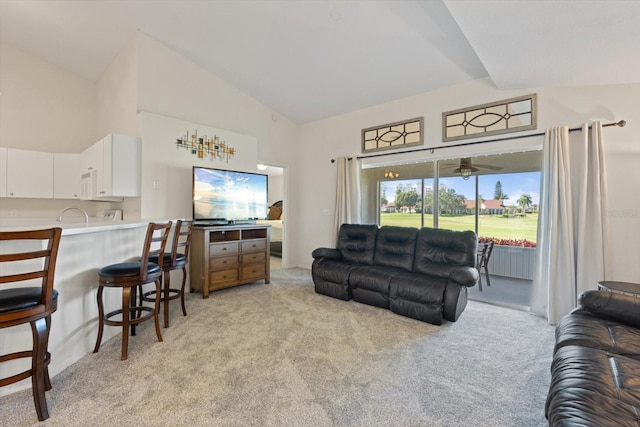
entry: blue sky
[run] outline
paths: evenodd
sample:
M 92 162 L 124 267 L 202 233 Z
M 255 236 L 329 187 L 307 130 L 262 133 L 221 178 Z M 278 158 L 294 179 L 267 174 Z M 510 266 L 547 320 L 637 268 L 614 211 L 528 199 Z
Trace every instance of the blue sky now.
M 492 175 L 483 175 L 479 177 L 479 194 L 486 200 L 493 199 L 496 182 L 500 181 L 502 186 L 502 190 L 509 198 L 504 205 L 516 205 L 516 202 L 521 195 L 526 194 L 530 195 L 534 204 L 539 204 L 540 186 L 540 172 L 527 172 L 525 173 L 498 174 Z M 464 181 L 460 176 L 455 178 L 441 178 L 439 183 L 445 185 L 449 188 L 454 188 L 458 194 L 463 194 L 469 200 L 475 199 L 475 181 L 474 177 Z M 395 188 L 399 183 L 406 184 L 419 182 L 416 180 L 399 180 L 397 181 L 385 181 L 386 193 L 386 197 L 391 203 L 395 198 Z

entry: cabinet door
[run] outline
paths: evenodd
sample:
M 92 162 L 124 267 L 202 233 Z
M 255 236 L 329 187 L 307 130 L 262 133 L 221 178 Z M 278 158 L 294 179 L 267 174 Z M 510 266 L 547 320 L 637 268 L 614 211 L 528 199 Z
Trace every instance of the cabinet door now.
M 96 169 L 96 145 L 94 144 L 88 148 L 83 151 L 80 155 L 80 165 L 79 167 L 80 171 L 80 175 L 85 173 Z
M 0 147 L 0 197 L 7 197 L 7 148 Z
M 49 153 L 15 149 L 7 149 L 7 196 L 19 198 L 53 198 L 53 153 Z
M 95 144 L 96 162 L 96 166 L 97 172 L 96 176 L 97 184 L 97 197 L 111 196 L 111 185 L 110 181 L 111 175 L 110 169 L 111 165 L 110 157 L 111 139 L 109 135 L 99 141 Z
M 56 199 L 80 199 L 80 187 L 81 181 L 79 168 L 80 160 L 80 155 L 76 154 L 54 153 L 54 158 L 53 197 Z

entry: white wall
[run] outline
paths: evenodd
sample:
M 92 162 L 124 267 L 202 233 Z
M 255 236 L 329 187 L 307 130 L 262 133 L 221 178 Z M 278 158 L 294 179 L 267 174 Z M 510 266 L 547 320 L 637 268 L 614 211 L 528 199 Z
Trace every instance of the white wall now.
M 139 124 L 137 114 L 138 71 L 137 66 L 137 37 L 134 37 L 117 56 L 100 78 L 97 84 L 97 114 L 95 136 L 95 142 L 109 133 L 117 133 L 134 136 L 140 136 Z
M 201 68 L 164 45 L 143 33 L 139 33 L 137 41 L 138 56 L 137 60 L 138 74 L 138 111 L 142 111 L 254 137 L 257 139 L 257 162 L 286 168 L 284 194 L 290 206 L 296 205 L 298 165 L 296 161 L 297 147 L 297 125 L 287 118 Z M 288 261 L 291 245 L 288 244 L 284 258 L 285 266 L 289 265 Z M 288 223 L 288 227 L 292 227 L 299 217 L 296 213 Z M 176 135 L 168 135 L 168 140 L 173 140 Z M 285 204 L 285 214 L 289 208 Z
M 257 141 L 254 137 L 155 114 L 143 112 L 139 115 L 141 120 L 142 152 L 143 157 L 141 196 L 142 207 L 141 218 L 190 218 L 192 214 L 192 166 L 197 166 L 251 172 L 257 172 Z M 235 155 L 227 160 L 206 158 L 200 159 L 189 150 L 176 148 L 176 139 L 185 135 L 188 130 L 191 135 L 196 130 L 199 135 L 211 137 L 216 135 L 236 150 Z M 157 189 L 152 185 L 157 181 Z
M 604 133 L 610 197 L 608 216 L 611 228 L 611 265 L 609 279 L 617 280 L 640 281 L 640 208 L 634 184 L 640 181 L 640 146 L 637 136 L 640 132 L 640 84 L 588 87 L 553 88 L 501 91 L 495 89 L 488 78 L 407 98 L 338 116 L 302 125 L 299 132 L 298 168 L 302 172 L 298 177 L 300 192 L 296 213 L 308 226 L 292 243 L 298 256 L 295 263 L 308 268 L 312 262 L 311 251 L 317 247 L 330 245 L 332 235 L 336 172 L 335 165 L 330 160 L 338 156 L 361 156 L 360 130 L 364 128 L 419 116 L 425 117 L 425 147 L 443 147 L 441 131 L 441 114 L 446 111 L 530 93 L 538 93 L 538 132 L 548 127 L 563 125 L 577 126 L 586 121 L 600 120 L 606 122 L 627 119 L 626 128 L 606 128 Z M 436 150 L 433 154 L 426 152 L 420 155 L 408 155 L 406 160 L 418 157 L 429 158 L 441 158 L 459 153 L 474 154 L 542 144 L 542 136 L 502 143 L 490 143 L 467 148 Z
M 5 44 L 0 44 L 0 146 L 41 151 L 68 153 L 80 152 L 94 140 L 96 99 L 95 82 L 87 80 Z

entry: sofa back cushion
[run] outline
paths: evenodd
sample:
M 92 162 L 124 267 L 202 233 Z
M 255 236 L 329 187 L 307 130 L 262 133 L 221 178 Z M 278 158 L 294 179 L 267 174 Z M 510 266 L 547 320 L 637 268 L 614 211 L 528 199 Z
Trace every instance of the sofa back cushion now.
M 345 261 L 371 265 L 373 262 L 376 238 L 378 231 L 378 225 L 343 224 L 340 228 L 338 236 L 337 249 L 341 252 L 342 256 Z
M 430 274 L 444 277 L 448 277 L 451 270 L 457 267 L 464 266 L 474 267 L 476 262 L 477 237 L 474 231 L 458 231 L 443 229 L 439 229 L 424 227 L 418 233 L 413 267 L 413 271 L 425 274 Z
M 418 229 L 410 227 L 384 226 L 379 231 L 377 236 L 374 260 L 374 265 L 389 266 L 399 268 L 412 272 L 413 259 L 418 231 Z

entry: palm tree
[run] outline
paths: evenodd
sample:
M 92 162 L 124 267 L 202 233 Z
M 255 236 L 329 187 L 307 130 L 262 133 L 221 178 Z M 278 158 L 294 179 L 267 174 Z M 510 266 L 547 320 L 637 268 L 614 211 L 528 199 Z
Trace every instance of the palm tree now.
M 527 194 L 524 194 L 520 196 L 521 197 L 517 200 L 518 206 L 519 204 L 522 208 L 524 214 L 526 212 L 526 208 L 532 205 L 532 200 L 531 196 Z

